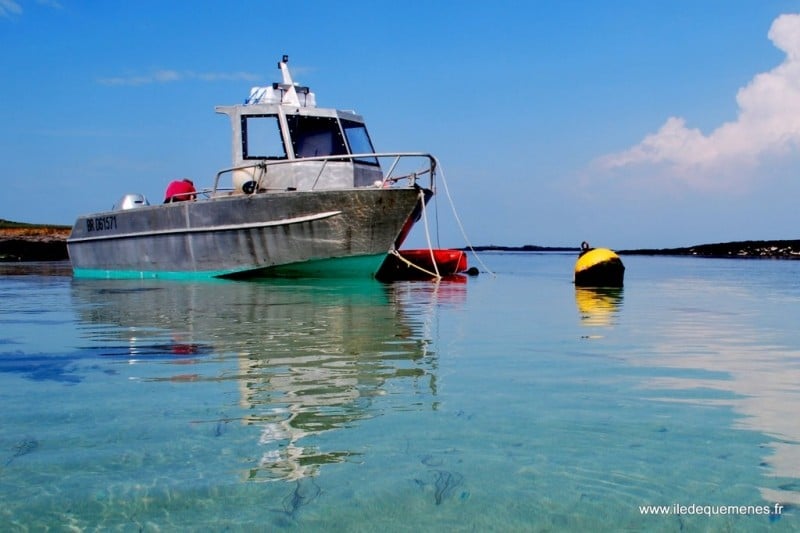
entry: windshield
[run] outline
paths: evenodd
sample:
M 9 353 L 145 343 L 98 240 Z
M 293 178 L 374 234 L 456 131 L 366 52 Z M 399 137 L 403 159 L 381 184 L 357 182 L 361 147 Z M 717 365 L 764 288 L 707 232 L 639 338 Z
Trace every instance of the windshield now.
M 335 117 L 322 117 L 295 115 L 286 116 L 295 156 L 299 158 L 338 155 L 348 154 L 346 146 Z
M 342 120 L 342 125 L 352 154 L 360 154 L 373 153 L 375 152 L 365 126 L 359 123 L 347 120 Z M 368 158 L 357 158 L 356 160 L 360 162 L 374 165 L 378 165 L 378 158 L 370 157 Z

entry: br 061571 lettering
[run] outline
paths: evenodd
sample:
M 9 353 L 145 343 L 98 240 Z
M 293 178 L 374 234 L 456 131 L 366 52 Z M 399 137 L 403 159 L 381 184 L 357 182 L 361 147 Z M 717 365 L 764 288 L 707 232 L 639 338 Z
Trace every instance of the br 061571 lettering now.
M 87 231 L 91 232 L 94 231 L 105 231 L 115 229 L 117 228 L 116 216 L 111 216 L 107 216 L 88 218 L 86 222 L 87 226 Z

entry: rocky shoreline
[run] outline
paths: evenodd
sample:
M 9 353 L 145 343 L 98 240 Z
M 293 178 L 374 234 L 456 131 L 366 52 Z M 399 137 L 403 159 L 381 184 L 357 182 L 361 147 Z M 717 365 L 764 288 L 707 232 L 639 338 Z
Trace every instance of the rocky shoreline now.
M 0 219 L 0 262 L 68 261 L 66 240 L 71 230 L 69 226 L 39 225 L 16 223 Z

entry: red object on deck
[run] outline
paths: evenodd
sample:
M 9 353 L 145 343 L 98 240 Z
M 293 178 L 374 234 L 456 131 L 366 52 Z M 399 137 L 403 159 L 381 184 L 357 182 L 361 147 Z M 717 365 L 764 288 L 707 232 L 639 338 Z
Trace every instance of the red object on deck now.
M 411 250 L 397 250 L 400 257 L 389 253 L 376 274 L 376 278 L 383 281 L 416 280 L 432 279 L 437 271 L 440 276 L 444 277 L 466 272 L 468 267 L 466 253 L 460 250 L 446 249 L 415 249 Z
M 196 190 L 191 180 L 187 179 L 175 180 L 170 182 L 166 190 L 164 203 L 168 203 L 195 199 Z

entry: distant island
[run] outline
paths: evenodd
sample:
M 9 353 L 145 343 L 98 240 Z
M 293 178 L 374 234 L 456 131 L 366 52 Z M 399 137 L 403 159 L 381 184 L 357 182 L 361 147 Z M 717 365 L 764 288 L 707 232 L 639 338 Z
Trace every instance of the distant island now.
M 21 223 L 0 219 L 0 262 L 59 261 L 69 260 L 66 241 L 71 230 L 71 226 Z M 727 258 L 755 258 L 800 259 L 800 240 L 750 240 L 711 244 L 706 244 L 676 248 L 615 250 L 618 255 L 670 255 Z M 485 251 L 494 252 L 560 252 L 579 253 L 579 247 L 547 247 L 534 245 L 512 246 L 485 245 L 471 247 L 477 252 Z
M 748 240 L 709 244 L 704 244 L 687 247 L 651 249 L 614 250 L 619 255 L 656 255 L 689 256 L 724 258 L 764 258 L 787 259 L 800 259 L 800 240 Z M 533 245 L 515 246 L 503 246 L 490 245 L 472 247 L 476 251 L 540 252 L 572 252 L 577 253 L 581 250 L 577 247 L 546 247 Z
M 626 250 L 617 251 L 618 255 L 687 255 L 703 257 L 730 258 L 764 258 L 787 259 L 800 259 L 800 240 L 748 240 L 723 243 L 705 244 L 688 247 L 664 249 L 648 249 Z

